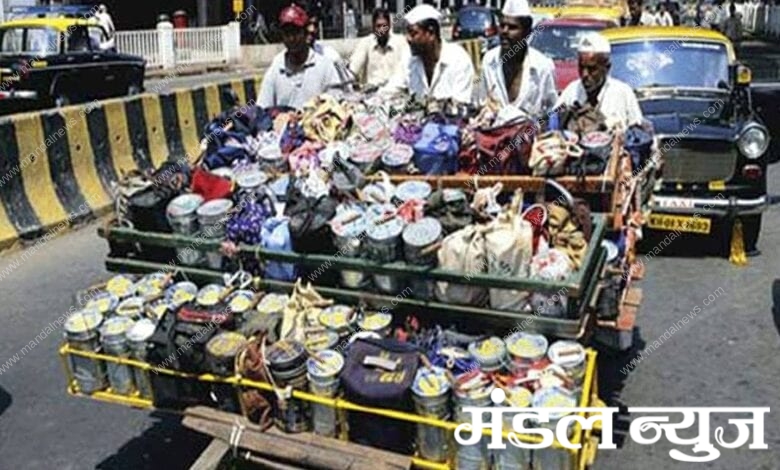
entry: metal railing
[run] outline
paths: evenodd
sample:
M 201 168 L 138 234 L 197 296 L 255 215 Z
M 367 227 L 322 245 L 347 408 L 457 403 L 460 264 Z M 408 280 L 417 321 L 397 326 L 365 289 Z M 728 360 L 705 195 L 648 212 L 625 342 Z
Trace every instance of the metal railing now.
M 148 68 L 157 68 L 163 66 L 163 59 L 160 50 L 160 43 L 157 30 L 140 30 L 136 31 L 118 31 L 115 36 L 116 46 L 119 52 L 142 56 L 146 59 Z
M 147 61 L 147 69 L 160 68 L 166 69 L 198 65 L 213 65 L 237 63 L 240 59 L 240 34 L 238 23 L 231 23 L 224 26 L 176 29 L 168 28 L 161 28 L 149 30 L 120 31 L 116 33 L 116 43 L 118 52 L 141 56 Z
M 735 5 L 738 11 L 742 16 L 742 22 L 744 30 L 751 33 L 772 38 L 780 38 L 780 6 L 749 3 L 750 4 L 741 4 Z

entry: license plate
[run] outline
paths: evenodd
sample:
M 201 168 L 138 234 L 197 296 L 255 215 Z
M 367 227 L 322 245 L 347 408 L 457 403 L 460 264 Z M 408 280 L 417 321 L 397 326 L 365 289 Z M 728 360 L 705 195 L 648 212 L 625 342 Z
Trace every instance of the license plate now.
M 649 228 L 668 231 L 676 231 L 703 234 L 709 234 L 711 230 L 711 220 L 707 218 L 702 218 L 654 214 L 651 214 L 648 221 Z

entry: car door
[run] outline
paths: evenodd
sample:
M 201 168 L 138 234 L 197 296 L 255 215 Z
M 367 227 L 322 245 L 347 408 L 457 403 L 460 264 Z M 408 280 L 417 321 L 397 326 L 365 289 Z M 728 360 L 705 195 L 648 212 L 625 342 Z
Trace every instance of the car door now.
M 67 81 L 65 86 L 73 91 L 75 100 L 82 101 L 105 97 L 105 81 L 100 52 L 97 47 L 93 47 L 87 28 L 79 25 L 70 29 L 66 35 L 64 63 L 69 67 L 61 79 Z

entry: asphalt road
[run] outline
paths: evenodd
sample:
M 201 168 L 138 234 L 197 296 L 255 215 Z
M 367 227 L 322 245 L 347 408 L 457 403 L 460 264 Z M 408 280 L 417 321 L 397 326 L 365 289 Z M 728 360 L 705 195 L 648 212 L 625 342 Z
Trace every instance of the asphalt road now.
M 765 423 L 765 440 L 770 450 L 724 450 L 720 458 L 706 466 L 712 469 L 780 469 L 780 423 L 776 414 L 780 401 L 780 319 L 772 316 L 771 284 L 780 265 L 780 208 L 774 206 L 766 213 L 759 247 L 764 253 L 742 269 L 731 265 L 725 259 L 697 254 L 683 241 L 676 242 L 648 264 L 643 286 L 644 296 L 635 336 L 636 352 L 645 351 L 642 361 L 626 376 L 620 371 L 634 354 L 618 358 L 602 353 L 598 364 L 601 395 L 613 406 L 649 407 L 680 406 L 759 406 L 773 408 Z M 95 233 L 95 223 L 50 241 L 25 260 L 21 250 L 0 255 L 0 293 L 3 310 L 0 314 L 0 366 L 37 336 L 43 338 L 31 352 L 0 374 L 0 469 L 187 469 L 207 443 L 201 435 L 187 431 L 171 416 L 69 397 L 57 353 L 62 331 L 40 336 L 48 324 L 71 308 L 74 293 L 108 277 L 102 265 L 108 247 Z M 693 468 L 668 457 L 671 446 L 665 439 L 653 446 L 638 445 L 626 437 L 625 419 L 615 432 L 619 450 L 601 450 L 596 467 L 606 469 L 672 470 Z M 649 349 L 669 328 L 698 307 L 698 314 L 655 349 Z M 770 194 L 780 193 L 780 166 L 769 170 Z M 719 418 L 713 418 L 713 427 L 726 424 Z

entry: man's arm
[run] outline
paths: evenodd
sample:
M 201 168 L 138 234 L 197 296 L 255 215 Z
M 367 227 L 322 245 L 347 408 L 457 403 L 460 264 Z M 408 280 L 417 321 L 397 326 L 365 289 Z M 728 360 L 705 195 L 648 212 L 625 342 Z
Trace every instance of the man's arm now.
M 641 125 L 644 119 L 642 111 L 635 94 L 631 88 L 627 84 L 624 89 L 625 97 L 626 119 L 626 126 Z

